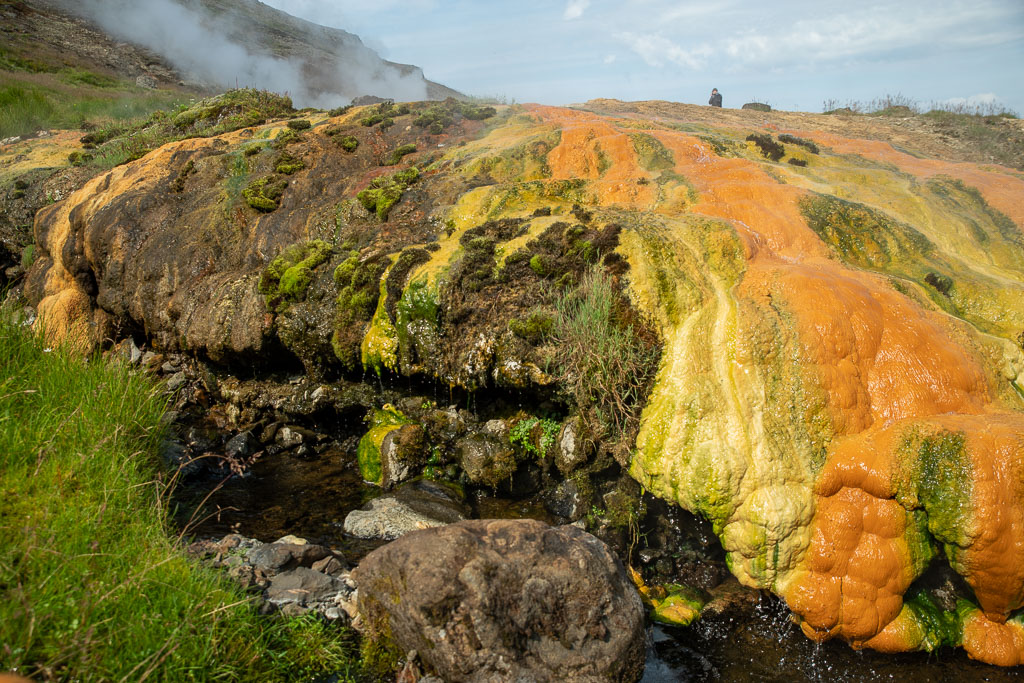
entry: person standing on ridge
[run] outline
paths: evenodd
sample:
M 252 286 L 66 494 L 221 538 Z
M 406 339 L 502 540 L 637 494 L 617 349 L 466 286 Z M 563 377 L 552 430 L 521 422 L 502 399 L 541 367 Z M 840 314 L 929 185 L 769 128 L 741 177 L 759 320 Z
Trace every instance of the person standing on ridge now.
M 718 92 L 717 88 L 713 88 L 709 101 L 709 105 L 713 107 L 722 107 L 722 95 Z

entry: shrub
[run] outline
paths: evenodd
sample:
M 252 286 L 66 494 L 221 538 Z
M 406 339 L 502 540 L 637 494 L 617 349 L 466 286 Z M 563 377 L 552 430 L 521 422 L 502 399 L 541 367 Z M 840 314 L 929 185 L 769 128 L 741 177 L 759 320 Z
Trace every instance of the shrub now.
M 307 130 L 311 128 L 311 121 L 304 119 L 293 119 L 288 121 L 286 125 L 290 129 L 297 131 Z
M 395 149 L 390 155 L 386 161 L 385 165 L 396 165 L 401 161 L 403 157 L 409 154 L 415 153 L 417 149 L 416 145 L 411 143 L 402 145 Z
M 345 151 L 350 153 L 355 151 L 359 145 L 359 140 L 352 135 L 342 137 L 339 141 L 339 144 Z
M 789 134 L 780 134 L 778 137 L 779 142 L 801 146 L 807 149 L 814 154 L 819 154 L 819 149 L 816 144 L 812 141 Z
M 777 162 L 784 156 L 785 152 L 784 146 L 773 140 L 769 134 L 752 134 L 747 136 L 746 140 L 754 143 L 760 150 L 763 156 L 773 161 Z

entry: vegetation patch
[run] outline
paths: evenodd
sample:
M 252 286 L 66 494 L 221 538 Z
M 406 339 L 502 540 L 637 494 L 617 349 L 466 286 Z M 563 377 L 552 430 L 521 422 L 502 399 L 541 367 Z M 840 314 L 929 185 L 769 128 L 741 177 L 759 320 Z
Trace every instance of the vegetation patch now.
M 764 157 L 776 162 L 782 159 L 785 153 L 784 146 L 773 140 L 769 134 L 751 134 L 746 137 L 746 141 L 752 142 L 757 146 Z
M 359 140 L 353 136 L 348 135 L 340 138 L 338 141 L 339 146 L 345 151 L 351 153 L 355 151 L 359 146 Z
M 432 105 L 418 115 L 413 122 L 415 126 L 426 129 L 432 134 L 439 134 L 462 118 L 473 120 L 483 120 L 495 116 L 497 112 L 494 107 L 486 106 L 480 106 L 458 101 L 453 98 L 449 98 L 443 102 Z
M 545 340 L 552 331 L 554 323 L 554 316 L 550 311 L 540 308 L 534 308 L 525 319 L 514 318 L 509 321 L 508 326 L 511 332 L 520 338 L 534 345 L 538 344 Z
M 304 161 L 300 158 L 293 155 L 286 151 L 282 151 L 275 160 L 275 172 L 286 175 L 290 175 L 305 168 Z
M 789 134 L 780 134 L 778 137 L 779 142 L 790 144 L 794 144 L 803 147 L 814 154 L 819 154 L 819 147 L 812 141 Z
M 0 535 L 0 624 L 0 671 L 15 671 L 36 680 L 228 680 L 277 681 L 318 678 L 337 673 L 347 682 L 360 673 L 355 633 L 308 617 L 258 616 L 246 594 L 224 574 L 198 566 L 168 534 L 167 492 L 175 475 L 157 470 L 166 397 L 149 379 L 122 364 L 82 358 L 61 348 L 49 349 L 7 309 L 0 314 L 0 485 L 4 498 Z
M 287 180 L 273 176 L 266 176 L 252 182 L 242 193 L 245 200 L 249 206 L 262 212 L 270 212 L 275 210 L 279 207 L 281 198 L 288 184 Z
M 311 121 L 304 119 L 292 119 L 287 122 L 287 127 L 292 130 L 299 131 L 307 130 L 311 128 Z
M 545 458 L 555 443 L 561 427 L 560 423 L 554 420 L 535 417 L 531 416 L 520 420 L 511 428 L 509 435 L 509 440 L 512 445 L 521 447 L 525 452 L 539 458 Z
M 401 145 L 391 152 L 384 165 L 396 165 L 401 161 L 403 157 L 416 152 L 417 148 L 415 144 L 410 143 Z
M 371 181 L 370 186 L 357 194 L 357 199 L 367 211 L 375 212 L 380 221 L 386 221 L 393 205 L 400 200 L 405 190 L 419 179 L 419 171 L 415 166 L 388 176 L 380 176 Z
M 270 311 L 279 312 L 283 310 L 291 303 L 303 300 L 313 277 L 313 270 L 329 259 L 332 251 L 330 245 L 320 240 L 292 245 L 272 260 L 262 274 L 258 286 L 260 293 L 264 295 L 267 306 Z
M 365 328 L 365 323 L 371 319 L 376 309 L 380 293 L 380 280 L 387 266 L 378 258 L 360 262 L 358 251 L 350 251 L 348 257 L 336 267 L 333 276 L 335 283 L 339 290 L 335 306 L 334 329 L 331 342 L 334 353 L 344 368 L 348 370 L 356 369 L 359 361 L 359 347 Z
M 612 441 L 628 438 L 638 426 L 639 413 L 654 377 L 660 355 L 660 347 L 654 334 L 635 316 L 609 274 L 599 265 L 587 271 L 579 285 L 566 291 L 556 303 L 556 313 L 551 336 L 558 379 L 576 413 L 583 417 L 590 433 Z

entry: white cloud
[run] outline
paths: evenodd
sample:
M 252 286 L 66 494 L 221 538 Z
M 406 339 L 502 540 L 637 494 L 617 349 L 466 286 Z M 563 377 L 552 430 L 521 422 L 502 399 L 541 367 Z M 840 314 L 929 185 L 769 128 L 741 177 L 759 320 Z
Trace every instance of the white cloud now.
M 572 20 L 580 18 L 588 8 L 592 0 L 568 0 L 563 16 L 563 20 Z
M 604 61 L 603 59 L 604 64 L 610 64 L 614 63 L 617 59 L 617 55 L 615 54 L 609 54 L 605 56 Z
M 695 70 L 703 69 L 707 58 L 714 53 L 713 47 L 703 44 L 688 50 L 669 39 L 659 34 L 639 34 L 628 32 L 622 32 L 614 36 L 636 53 L 650 66 L 661 67 L 669 63 Z

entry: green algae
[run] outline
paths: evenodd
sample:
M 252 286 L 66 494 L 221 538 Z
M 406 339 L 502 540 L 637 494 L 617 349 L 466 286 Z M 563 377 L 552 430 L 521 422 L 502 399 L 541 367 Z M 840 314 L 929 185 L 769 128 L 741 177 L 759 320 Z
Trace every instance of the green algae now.
M 644 133 L 635 133 L 628 136 L 637 155 L 641 167 L 648 171 L 654 172 L 673 169 L 675 165 L 675 160 L 671 151 L 654 136 Z
M 681 584 L 669 584 L 663 587 L 667 594 L 664 598 L 652 599 L 653 607 L 651 614 L 651 619 L 661 623 L 678 626 L 688 626 L 698 619 L 707 599 L 703 592 Z
M 438 318 L 440 296 L 438 291 L 430 286 L 430 281 L 426 275 L 413 278 L 404 290 L 396 308 L 396 326 L 401 367 L 409 372 L 415 371 L 422 367 L 436 367 L 435 361 L 440 351 L 440 330 Z
M 973 517 L 973 464 L 966 448 L 966 439 L 964 433 L 945 430 L 929 432 L 916 428 L 907 431 L 898 449 L 898 469 L 894 476 L 896 500 L 908 510 L 922 509 L 926 512 L 928 532 L 943 544 L 952 567 L 962 573 L 963 567 L 959 566 L 959 548 L 969 546 Z
M 379 293 L 376 309 L 370 323 L 370 327 L 363 338 L 361 345 L 361 362 L 364 369 L 372 369 L 379 377 L 385 368 L 393 372 L 398 371 L 398 349 L 399 345 L 398 332 L 387 311 L 386 304 L 387 295 L 386 288 L 386 272 L 379 282 Z
M 361 475 L 364 481 L 378 485 L 382 483 L 381 445 L 387 434 L 395 428 L 413 422 L 400 411 L 387 403 L 380 409 L 374 409 L 369 417 L 369 429 L 360 440 L 357 449 L 357 460 Z
M 273 312 L 281 312 L 290 304 L 304 299 L 313 277 L 313 270 L 329 259 L 332 252 L 331 246 L 320 240 L 290 245 L 271 261 L 261 276 L 258 287 L 260 293 L 264 295 L 264 299 L 269 310 Z
M 954 647 L 961 645 L 964 619 L 973 607 L 968 601 L 958 601 L 958 610 L 943 610 L 927 591 L 920 589 L 906 593 L 904 597 L 904 605 L 917 628 L 921 638 L 917 648 L 929 652 L 944 646 Z

